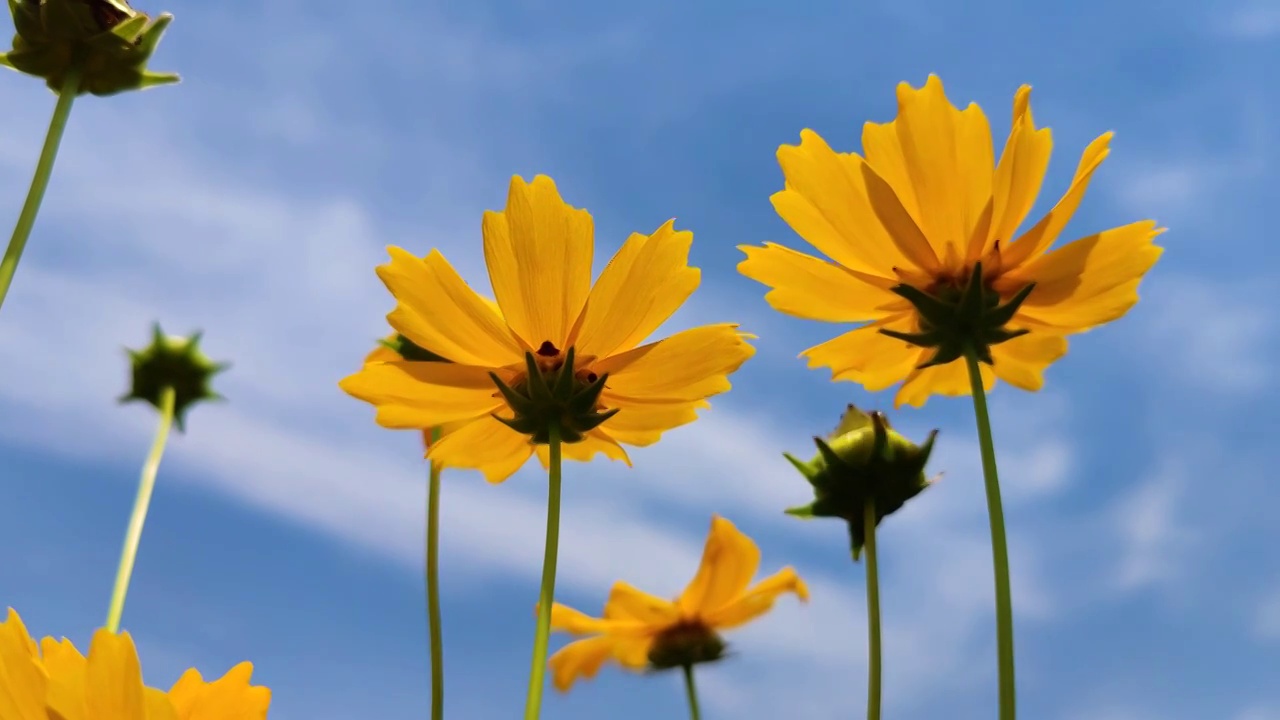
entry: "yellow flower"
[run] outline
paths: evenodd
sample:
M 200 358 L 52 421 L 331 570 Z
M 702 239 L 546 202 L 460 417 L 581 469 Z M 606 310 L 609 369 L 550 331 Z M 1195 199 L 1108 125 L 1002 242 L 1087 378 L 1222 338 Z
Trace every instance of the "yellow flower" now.
M 31 638 L 16 611 L 9 609 L 7 621 L 0 622 L 0 720 L 253 720 L 266 718 L 271 696 L 269 689 L 249 685 L 253 665 L 242 662 L 220 679 L 207 684 L 195 670 L 188 670 L 168 693 L 144 686 L 135 646 L 128 633 L 115 634 L 101 628 L 94 634 L 87 659 L 68 641 L 45 637 L 39 645 Z
M 552 629 L 590 637 L 568 644 L 549 659 L 555 688 L 566 692 L 578 678 L 593 678 L 609 659 L 630 670 L 663 669 L 719 659 L 725 647 L 717 632 L 738 627 L 768 612 L 780 595 L 790 591 L 807 603 L 809 589 L 790 566 L 748 588 L 760 563 L 760 551 L 754 542 L 727 520 L 714 515 L 698 573 L 674 603 L 643 592 L 621 581 L 614 584 L 600 620 L 558 603 L 552 606 Z
M 377 423 L 390 428 L 419 429 L 461 423 L 429 451 L 429 457 L 451 467 L 480 469 L 490 482 L 501 482 L 519 469 L 536 450 L 529 436 L 513 430 L 492 415 L 511 420 L 514 415 L 490 374 L 512 388 L 528 381 L 526 355 L 531 352 L 541 373 L 558 371 L 573 350 L 575 379 L 586 384 L 608 376 L 596 410 L 618 412 L 586 433 L 582 441 L 564 446 L 564 457 L 585 462 L 598 454 L 631 464 L 620 443 L 643 447 L 656 442 L 664 431 L 694 421 L 708 397 L 730 389 L 727 377 L 754 353 L 734 324 L 721 324 L 685 330 L 660 341 L 640 345 L 694 292 L 701 273 L 687 264 L 693 234 L 666 223 L 650 235 L 631 234 L 592 287 L 593 225 L 591 214 L 565 204 L 550 177 L 536 176 L 530 184 L 514 176 L 504 212 L 486 211 L 482 226 L 485 256 L 496 304 L 474 293 L 438 250 L 421 259 L 397 247 L 388 248 L 392 260 L 377 271 L 398 304 L 387 320 L 397 333 L 449 362 L 398 360 L 370 363 L 339 384 L 346 392 L 377 407 Z M 544 465 L 548 463 L 546 445 L 535 447 Z
M 1137 301 L 1138 282 L 1163 251 L 1151 241 L 1163 230 L 1149 219 L 1098 233 L 1049 251 L 1080 203 L 1092 175 L 1109 152 L 1110 131 L 1088 144 L 1067 192 L 1041 220 L 1014 240 L 1016 231 L 1031 210 L 1045 174 L 1052 145 L 1050 130 L 1035 127 L 1029 103 L 1030 87 L 1022 86 L 1014 98 L 1012 130 L 996 166 L 988 121 L 976 103 L 961 112 L 946 98 L 940 79 L 931 75 L 922 89 L 898 85 L 898 116 L 892 123 L 864 125 L 862 140 L 864 156 L 834 152 L 813 130 L 802 130 L 800 146 L 780 146 L 778 153 L 786 188 L 771 197 L 777 213 L 803 238 L 833 261 L 829 262 L 770 243 L 762 247 L 741 247 L 747 255 L 739 272 L 772 288 L 765 298 L 778 311 L 798 317 L 833 322 L 866 322 L 863 326 L 803 352 L 811 367 L 831 367 L 835 380 L 851 380 L 875 392 L 902 381 L 895 404 L 922 405 L 931 394 L 964 395 L 971 391 L 963 360 L 920 369 L 931 351 L 878 332 L 918 333 L 923 329 L 914 306 L 891 289 L 904 285 L 935 296 L 957 292 L 980 262 L 983 288 L 1007 302 L 1033 282 L 1035 286 L 1007 326 L 1027 333 L 990 348 L 995 364 L 981 367 L 987 390 L 999 379 L 1029 391 L 1041 388 L 1043 370 L 1067 351 L 1067 336 L 1119 318 Z

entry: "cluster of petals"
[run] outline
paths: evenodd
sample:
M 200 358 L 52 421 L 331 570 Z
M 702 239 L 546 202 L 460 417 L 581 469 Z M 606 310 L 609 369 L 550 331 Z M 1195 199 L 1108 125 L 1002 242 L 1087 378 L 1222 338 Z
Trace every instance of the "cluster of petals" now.
M 999 379 L 1025 390 L 1039 390 L 1044 369 L 1067 351 L 1067 336 L 1115 320 L 1137 302 L 1139 282 L 1162 253 L 1152 240 L 1163 230 L 1149 219 L 1092 234 L 1051 250 L 1078 207 L 1095 171 L 1108 155 L 1112 133 L 1105 133 L 1087 145 L 1070 185 L 1052 209 L 1030 228 L 1017 233 L 1037 199 L 1052 150 L 1051 131 L 1034 125 L 1028 86 L 1020 88 L 1014 98 L 1011 130 L 997 164 L 988 119 L 975 103 L 961 111 L 950 103 L 937 76 L 930 76 L 922 89 L 902 83 L 897 88 L 898 115 L 891 123 L 865 123 L 862 135 L 863 155 L 836 152 L 813 130 L 802 130 L 799 146 L 781 146 L 777 154 L 786 187 L 771 198 L 777 213 L 827 260 L 774 244 L 741 247 L 748 257 L 738 265 L 741 273 L 770 287 L 766 300 L 779 312 L 807 319 L 864 325 L 802 352 L 811 367 L 831 368 L 834 379 L 858 382 L 873 393 L 901 383 L 894 403 L 921 406 L 931 394 L 966 395 L 971 390 L 963 360 L 921 368 L 931 351 L 880 333 L 881 329 L 913 334 L 922 330 L 914 306 L 891 290 L 905 284 L 930 293 L 965 282 L 980 262 L 985 285 L 1006 300 L 1033 282 L 1035 286 L 1008 326 L 1028 333 L 992 347 L 994 365 L 981 367 L 987 391 Z
M 69 640 L 47 637 L 36 643 L 15 611 L 10 609 L 6 620 L 0 623 L 0 720 L 265 720 L 271 700 L 270 689 L 250 684 L 253 667 L 247 662 L 238 664 L 217 680 L 207 681 L 194 669 L 187 670 L 167 692 L 144 685 L 135 645 L 129 634 L 99 629 L 92 638 L 87 658 Z

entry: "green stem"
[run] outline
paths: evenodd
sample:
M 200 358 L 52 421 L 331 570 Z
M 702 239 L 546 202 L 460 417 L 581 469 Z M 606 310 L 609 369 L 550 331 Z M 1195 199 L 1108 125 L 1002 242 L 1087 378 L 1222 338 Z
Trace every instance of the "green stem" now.
M 431 717 L 435 720 L 443 719 L 443 700 L 444 692 L 442 630 L 439 591 L 439 565 L 438 561 L 439 541 L 439 513 L 441 464 L 431 460 L 429 477 L 426 534 L 426 586 L 428 609 L 428 624 L 430 641 L 432 694 L 431 699 Z M 441 431 L 438 427 L 432 430 L 431 438 L 433 443 L 439 440 Z
M 3 305 L 37 216 L 50 179 L 57 154 L 73 103 L 80 89 L 82 71 L 78 64 L 69 69 L 63 81 L 29 190 L 12 235 L 0 264 L 0 308 Z
M 548 443 L 550 457 L 548 475 L 549 482 L 545 550 L 532 664 L 524 720 L 537 720 L 539 716 L 547 658 L 551 610 L 553 602 L 558 552 L 561 485 L 561 442 L 559 430 L 554 424 L 550 428 Z
M 124 604 L 136 558 L 159 466 L 174 417 L 175 393 L 173 387 L 166 387 L 161 390 L 160 403 L 160 420 L 150 452 L 144 464 L 134 505 L 127 529 L 110 603 L 106 627 L 112 633 L 118 632 Z
M 984 387 L 976 354 L 970 349 L 965 356 L 969 374 L 980 444 L 991 531 L 995 585 L 999 682 L 999 720 L 1014 720 L 1016 716 L 1016 705 L 1013 618 L 1007 543 L 995 453 Z
M 694 679 L 693 667 L 690 663 L 683 666 L 683 672 L 686 690 L 690 709 L 690 716 L 691 720 L 700 720 L 701 715 L 696 687 Z
M 881 716 L 882 662 L 881 630 L 876 533 L 876 514 L 874 500 L 868 499 L 864 507 L 864 548 L 866 556 L 866 584 L 868 623 L 868 703 L 867 716 L 868 720 L 879 720 Z

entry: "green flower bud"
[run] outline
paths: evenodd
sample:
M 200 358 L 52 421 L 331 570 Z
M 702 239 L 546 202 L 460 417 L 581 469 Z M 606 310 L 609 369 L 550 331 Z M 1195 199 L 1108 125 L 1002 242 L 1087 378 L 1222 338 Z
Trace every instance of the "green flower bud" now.
M 787 513 L 801 518 L 832 517 L 844 519 L 848 523 L 853 559 L 858 561 L 865 541 L 865 509 L 868 502 L 873 503 L 877 525 L 932 483 L 923 474 L 938 431 L 933 430 L 923 445 L 916 445 L 892 429 L 883 414 L 878 412 L 865 413 L 850 403 L 836 430 L 826 439 L 814 437 L 819 454 L 806 463 L 787 453 L 783 454 L 810 483 L 816 499 L 808 505 L 787 509 Z
M 51 89 L 59 93 L 70 73 L 80 73 L 77 95 L 88 93 L 101 96 L 178 82 L 177 74 L 151 72 L 146 66 L 172 16 L 166 13 L 153 19 L 133 9 L 123 0 L 8 0 L 16 31 L 11 51 L 0 54 L 0 64 L 26 74 L 45 79 Z
M 649 670 L 661 671 L 717 661 L 724 657 L 726 646 L 724 642 L 716 632 L 701 622 L 684 622 L 672 626 L 664 630 L 655 637 L 648 654 Z
M 118 400 L 122 403 L 145 401 L 160 410 L 161 396 L 166 387 L 174 390 L 174 422 L 180 431 L 184 430 L 185 412 L 196 403 L 205 400 L 223 400 L 223 397 L 213 392 L 209 385 L 212 376 L 230 367 L 227 363 L 213 363 L 198 347 L 201 336 L 199 331 L 188 338 L 165 336 L 157 322 L 153 327 L 153 338 L 150 345 L 139 351 L 127 349 L 131 362 L 132 383 L 130 391 Z
M 608 376 L 587 372 L 579 373 L 574 370 L 575 351 L 570 347 L 562 362 L 542 362 L 559 355 L 558 351 L 547 342 L 537 355 L 526 352 L 526 375 L 513 387 L 508 386 L 495 372 L 489 375 L 515 414 L 510 420 L 493 415 L 497 419 L 518 432 L 529 435 L 535 444 L 548 444 L 552 425 L 556 427 L 562 441 L 566 443 L 581 442 L 588 431 L 597 427 L 618 412 L 618 407 L 599 413 L 599 399 Z
M 972 348 L 981 362 L 993 364 L 990 347 L 1028 333 L 1026 329 L 1010 330 L 1006 326 L 1035 287 L 1034 283 L 1028 284 L 1005 303 L 1001 304 L 999 295 L 988 288 L 983 280 L 982 263 L 976 263 L 964 288 L 946 285 L 930 294 L 907 284 L 895 286 L 892 291 L 910 302 L 916 309 L 921 327 L 920 332 L 910 333 L 881 329 L 881 333 L 917 346 L 936 349 L 935 353 L 918 368 L 947 364 L 963 356 L 968 348 Z

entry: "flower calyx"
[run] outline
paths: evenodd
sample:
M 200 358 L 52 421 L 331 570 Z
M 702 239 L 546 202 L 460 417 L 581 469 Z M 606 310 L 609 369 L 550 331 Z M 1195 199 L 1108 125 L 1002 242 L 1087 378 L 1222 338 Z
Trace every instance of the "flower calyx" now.
M 891 428 L 886 417 L 880 412 L 867 413 L 850 404 L 835 431 L 828 438 L 814 437 L 819 454 L 809 461 L 802 461 L 788 453 L 783 454 L 810 483 L 815 495 L 814 501 L 807 505 L 787 509 L 785 513 L 802 518 L 831 517 L 844 519 L 848 524 L 853 560 L 859 560 L 865 540 L 865 507 L 872 503 L 877 524 L 933 483 L 923 474 L 938 431 L 934 429 L 923 444 L 916 445 Z
M 581 442 L 587 433 L 616 414 L 619 408 L 600 410 L 599 403 L 608 375 L 575 371 L 575 350 L 570 347 L 562 361 L 554 359 L 559 353 L 547 342 L 537 354 L 544 358 L 553 358 L 551 362 L 540 362 L 533 352 L 525 352 L 526 371 L 522 379 L 512 385 L 505 383 L 496 373 L 490 372 L 490 376 L 514 414 L 513 418 L 494 417 L 517 432 L 528 435 L 534 444 L 549 444 L 553 427 L 563 443 Z
M 682 621 L 659 632 L 654 638 L 648 654 L 648 669 L 655 671 L 662 671 L 718 661 L 725 656 L 726 644 L 716 632 L 702 622 L 696 621 Z
M 1007 301 L 1002 303 L 1000 296 L 989 288 L 983 278 L 982 262 L 977 262 L 964 286 L 943 285 L 939 291 L 930 293 L 908 284 L 897 285 L 890 290 L 911 303 L 918 314 L 920 331 L 912 333 L 881 329 L 879 333 L 922 347 L 936 350 L 919 368 L 947 364 L 964 356 L 970 349 L 981 362 L 993 364 L 990 347 L 1028 333 L 1026 329 L 1011 330 L 1007 326 L 1022 304 L 1034 289 L 1035 283 L 1028 283 Z
M 108 95 L 178 82 L 178 74 L 152 72 L 146 67 L 172 17 L 168 12 L 152 18 L 130 7 L 125 0 L 8 0 L 16 32 L 10 52 L 0 53 L 0 64 L 29 75 L 43 78 L 50 89 L 60 93 L 70 73 L 80 73 L 76 94 Z
M 183 432 L 186 411 L 200 401 L 226 399 L 211 390 L 210 381 L 213 376 L 229 367 L 229 363 L 215 363 L 199 349 L 201 333 L 197 332 L 189 337 L 165 336 L 159 324 L 154 323 L 152 343 L 141 350 L 127 349 L 131 364 L 131 386 L 128 393 L 118 399 L 120 403 L 144 401 L 160 410 L 163 391 L 170 387 L 174 393 L 174 421 L 177 428 Z

